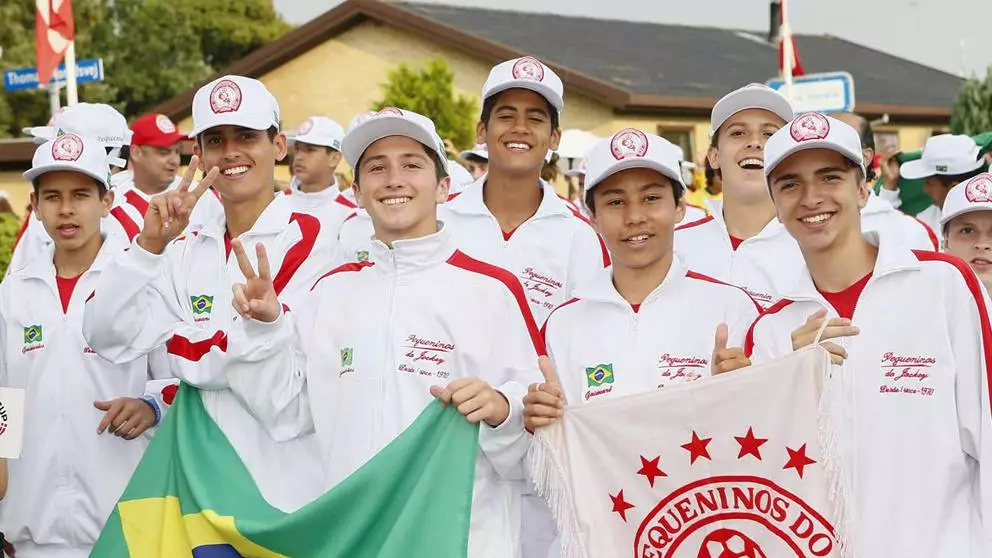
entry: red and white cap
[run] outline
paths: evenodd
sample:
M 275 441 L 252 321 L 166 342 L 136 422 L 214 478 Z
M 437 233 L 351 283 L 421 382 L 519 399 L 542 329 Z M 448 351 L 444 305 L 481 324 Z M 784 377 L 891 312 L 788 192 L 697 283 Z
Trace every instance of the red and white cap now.
M 404 136 L 419 142 L 435 152 L 442 164 L 446 173 L 448 172 L 448 161 L 444 143 L 438 135 L 432 120 L 420 114 L 392 107 L 386 107 L 378 111 L 371 111 L 356 116 L 351 122 L 342 142 L 341 151 L 345 160 L 352 169 L 356 167 L 362 155 L 371 144 L 381 139 L 392 136 Z
M 570 169 L 564 172 L 564 176 L 569 177 L 574 177 L 582 175 L 586 175 L 588 171 L 588 164 L 589 158 L 588 154 L 582 158 L 576 168 Z
M 979 211 L 992 211 L 992 173 L 985 172 L 980 174 L 954 186 L 948 193 L 945 199 L 940 220 L 940 224 L 942 228 L 954 218 L 963 214 Z
M 192 139 L 210 128 L 227 125 L 243 127 L 254 130 L 267 130 L 272 127 L 279 128 L 280 112 L 278 102 L 262 82 L 255 79 L 228 74 L 201 87 L 194 96 L 192 107 L 193 129 L 189 135 Z
M 631 128 L 627 128 L 597 143 L 586 157 L 587 167 L 584 185 L 584 192 L 588 192 L 598 184 L 617 172 L 635 168 L 644 168 L 657 171 L 684 188 L 684 183 L 681 175 L 678 149 L 666 139 Z
M 774 113 L 786 122 L 791 121 L 794 117 L 794 111 L 788 99 L 780 92 L 760 83 L 752 83 L 729 93 L 720 99 L 714 106 L 711 113 L 711 124 L 714 135 L 726 121 L 739 112 L 750 109 L 761 109 Z
M 131 125 L 132 137 L 131 144 L 135 146 L 170 147 L 185 139 L 185 135 L 178 131 L 174 123 L 164 114 L 147 113 L 135 120 Z
M 563 107 L 563 84 L 559 76 L 549 67 L 536 58 L 529 56 L 501 62 L 492 68 L 482 90 L 482 97 L 483 101 L 496 94 L 509 89 L 518 88 L 527 89 L 535 92 L 546 98 L 559 112 Z
M 119 157 L 120 148 L 131 143 L 132 133 L 124 116 L 108 104 L 79 103 L 59 111 L 46 126 L 40 126 L 22 129 L 24 133 L 34 136 L 36 143 L 44 143 L 61 135 L 69 133 L 96 139 L 105 149 L 105 153 L 109 152 L 109 163 L 120 168 L 126 167 L 126 162 Z
M 485 143 L 477 143 L 472 149 L 460 152 L 460 157 L 465 158 L 469 156 L 472 156 L 483 159 L 488 161 L 489 158 L 487 144 Z
M 303 143 L 311 145 L 328 147 L 340 151 L 341 149 L 341 143 L 344 136 L 344 130 L 337 122 L 327 117 L 321 116 L 312 116 L 301 123 L 296 134 L 289 139 L 294 142 Z
M 853 127 L 841 121 L 817 112 L 808 112 L 799 115 L 769 138 L 764 149 L 764 174 L 767 179 L 778 165 L 788 157 L 798 152 L 810 149 L 827 149 L 835 151 L 858 165 L 864 175 L 865 169 L 859 134 Z
M 80 173 L 95 179 L 109 189 L 110 169 L 105 148 L 98 140 L 71 133 L 67 133 L 45 143 L 37 148 L 33 157 L 31 169 L 23 173 L 24 179 L 31 181 L 46 173 L 57 171 L 67 171 Z
M 951 176 L 968 173 L 981 167 L 984 163 L 979 146 L 970 136 L 961 135 L 942 134 L 929 138 L 925 145 L 920 159 L 904 163 L 900 168 L 900 175 L 907 179 L 919 179 L 937 175 L 947 175 Z

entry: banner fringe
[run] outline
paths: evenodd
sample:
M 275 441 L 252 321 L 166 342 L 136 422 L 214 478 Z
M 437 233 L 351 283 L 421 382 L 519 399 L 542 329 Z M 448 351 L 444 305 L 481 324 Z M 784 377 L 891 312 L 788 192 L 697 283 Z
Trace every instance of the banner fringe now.
M 817 420 L 818 439 L 823 455 L 823 463 L 828 489 L 828 499 L 830 507 L 830 516 L 834 529 L 834 537 L 838 547 L 837 555 L 841 558 L 855 558 L 855 552 L 849 538 L 854 531 L 854 519 L 850 504 L 851 491 L 847 481 L 840 444 L 840 435 L 834 400 L 837 396 L 838 385 L 839 381 L 832 376 L 833 364 L 828 362 L 822 383 Z M 822 349 L 825 359 L 831 358 L 826 350 Z
M 557 424 L 538 430 L 533 437 L 532 443 L 526 458 L 526 463 L 536 493 L 547 501 L 558 528 L 561 547 L 561 558 L 588 558 L 588 552 L 582 539 L 573 502 L 568 489 L 567 474 L 555 449 L 553 438 L 560 438 L 564 436 L 562 421 Z

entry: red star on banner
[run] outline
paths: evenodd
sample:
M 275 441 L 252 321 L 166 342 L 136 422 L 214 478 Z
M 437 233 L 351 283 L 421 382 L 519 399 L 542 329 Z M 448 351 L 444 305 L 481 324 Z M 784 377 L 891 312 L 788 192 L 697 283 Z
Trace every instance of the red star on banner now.
M 647 477 L 651 486 L 653 489 L 655 478 L 660 476 L 664 477 L 668 475 L 659 468 L 660 456 L 656 456 L 654 459 L 649 460 L 642 456 L 641 457 L 642 468 L 636 473 Z
M 694 464 L 697 459 L 701 457 L 711 460 L 707 447 L 712 438 L 700 439 L 694 430 L 692 433 L 692 441 L 681 446 L 683 448 L 690 452 L 691 456 L 691 465 Z
M 741 447 L 738 457 L 740 459 L 749 454 L 762 461 L 759 448 L 769 440 L 767 439 L 757 438 L 754 436 L 752 427 L 749 427 L 749 429 L 744 437 L 735 437 L 735 438 Z
M 811 465 L 817 462 L 806 455 L 806 444 L 803 444 L 797 451 L 787 447 L 786 448 L 789 455 L 789 460 L 782 470 L 794 468 L 801 479 L 803 476 L 805 466 Z
M 613 503 L 613 507 L 612 511 L 620 515 L 624 522 L 626 522 L 626 511 L 636 506 L 624 500 L 623 490 L 620 490 L 618 494 L 615 496 L 611 494 L 610 497 Z

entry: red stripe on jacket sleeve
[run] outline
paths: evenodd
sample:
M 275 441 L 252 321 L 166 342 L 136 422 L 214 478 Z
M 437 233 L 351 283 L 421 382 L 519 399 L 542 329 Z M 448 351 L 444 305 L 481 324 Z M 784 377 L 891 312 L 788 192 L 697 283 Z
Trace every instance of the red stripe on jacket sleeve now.
M 709 222 L 714 220 L 714 217 L 711 215 L 698 220 L 688 223 L 682 225 L 676 226 L 674 230 L 678 231 L 702 225 Z
M 339 204 L 352 209 L 356 209 L 359 207 L 354 203 L 343 195 L 339 194 L 335 200 L 335 202 Z
M 293 213 L 290 218 L 290 223 L 296 222 L 300 229 L 302 238 L 288 250 L 281 266 L 273 282 L 273 286 L 277 294 L 280 294 L 294 275 L 310 255 L 315 245 L 317 237 L 320 231 L 320 223 L 318 219 L 311 215 L 299 213 Z
M 546 332 L 547 326 L 550 321 L 552 315 L 560 309 L 579 301 L 579 298 L 573 298 L 558 306 L 549 313 L 548 317 L 543 325 L 540 330 L 540 334 L 546 345 Z
M 228 340 L 226 333 L 222 331 L 218 331 L 211 337 L 202 341 L 192 342 L 188 338 L 178 335 L 174 335 L 167 343 L 167 350 L 169 354 L 175 355 L 190 361 L 197 362 L 205 356 L 211 349 L 215 347 L 219 348 L 222 352 L 226 352 Z
M 912 218 L 923 227 L 927 234 L 933 246 L 934 251 L 940 251 L 940 246 L 938 238 L 935 233 L 935 232 L 928 224 L 916 217 Z
M 603 239 L 595 229 L 590 220 L 573 208 L 570 204 L 566 204 L 570 212 L 577 218 L 589 226 L 593 231 L 600 245 L 603 261 L 603 267 L 605 268 L 611 266 L 611 261 L 608 249 Z
M 133 190 L 128 190 L 124 196 L 126 201 L 132 205 L 139 213 L 143 218 L 146 214 L 149 207 L 149 202 L 145 200 Z
M 523 317 L 534 348 L 538 356 L 546 356 L 547 352 L 542 335 L 537 326 L 522 286 L 517 278 L 507 270 L 474 259 L 457 250 L 447 261 L 451 265 L 476 273 L 494 278 L 503 283 L 510 291 L 517 303 Z
M 33 209 L 29 208 L 22 222 L 18 232 L 15 239 L 11 252 L 13 252 L 17 247 L 25 232 L 29 225 L 30 220 L 32 217 L 32 210 Z
M 687 277 L 730 287 L 737 289 L 744 293 L 754 305 L 760 315 L 764 310 L 760 304 L 744 289 L 738 286 L 718 280 L 700 273 L 689 270 L 686 274 Z
M 989 392 L 989 399 L 992 403 L 992 326 L 990 322 L 989 310 L 986 305 L 981 285 L 977 276 L 968 264 L 959 258 L 943 253 L 918 250 L 912 251 L 920 261 L 940 261 L 951 265 L 961 273 L 966 285 L 973 297 L 976 304 L 980 320 L 980 325 L 987 380 Z
M 311 289 L 312 292 L 322 280 L 337 273 L 348 272 L 355 272 L 374 265 L 374 262 L 365 261 L 360 262 L 354 262 L 341 265 L 329 271 L 316 280 Z
M 140 232 L 140 228 L 126 213 L 122 207 L 118 206 L 111 209 L 110 213 L 121 225 L 129 241 L 132 241 Z
M 793 301 L 785 299 L 781 299 L 766 310 L 759 314 L 758 316 L 748 329 L 744 343 L 744 350 L 745 354 L 749 359 L 752 355 L 754 346 L 754 332 L 755 328 L 761 319 L 766 316 L 777 313 L 786 307 L 790 305 Z

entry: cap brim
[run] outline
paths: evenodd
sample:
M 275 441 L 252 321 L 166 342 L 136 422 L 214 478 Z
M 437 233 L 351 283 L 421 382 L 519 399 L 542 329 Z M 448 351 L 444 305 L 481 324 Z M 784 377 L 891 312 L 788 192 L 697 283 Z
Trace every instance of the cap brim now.
M 489 90 L 485 97 L 488 98 L 507 90 L 517 88 L 530 90 L 542 96 L 550 102 L 557 110 L 561 111 L 563 107 L 563 97 L 552 88 L 542 82 L 538 82 L 530 80 L 512 80 L 498 85 Z
M 939 222 L 942 229 L 953 219 L 962 215 L 983 211 L 987 211 L 992 212 L 992 206 L 983 206 L 968 205 L 961 207 L 957 210 L 952 212 L 942 214 Z
M 44 174 L 59 171 L 68 171 L 83 174 L 92 178 L 104 185 L 104 187 L 109 188 L 108 180 L 108 176 L 98 176 L 97 174 L 77 166 L 67 163 L 55 163 L 39 167 L 32 168 L 22 174 L 25 180 L 31 181 Z
M 812 149 L 825 149 L 836 152 L 853 162 L 858 164 L 864 175 L 866 169 L 863 162 L 857 163 L 864 156 L 860 151 L 853 152 L 843 148 L 835 143 L 825 140 L 809 140 L 795 145 L 791 148 L 783 153 L 775 160 L 768 163 L 764 171 L 766 182 L 769 186 L 768 179 L 773 171 L 784 161 L 789 157 L 800 152 Z
M 208 125 L 196 127 L 188 134 L 188 138 L 196 138 L 197 136 L 210 129 L 222 126 L 235 126 L 249 129 L 259 131 L 267 130 L 272 127 L 278 128 L 278 124 L 270 121 L 266 124 L 258 124 L 259 122 L 269 120 L 261 117 L 255 118 L 248 114 L 228 113 L 223 115 L 216 115 Z
M 157 147 L 170 147 L 176 145 L 188 137 L 177 130 L 175 133 L 156 137 L 156 138 L 149 140 L 139 144 L 138 143 L 132 144 L 136 147 L 144 146 Z
M 921 159 L 907 162 L 901 165 L 899 171 L 901 177 L 910 180 L 923 179 L 937 174 L 936 169 L 928 165 Z
M 611 176 L 621 171 L 638 168 L 650 169 L 658 172 L 665 176 L 681 187 L 686 188 L 679 169 L 671 169 L 660 163 L 649 158 L 633 157 L 632 158 L 621 160 L 609 166 L 604 173 L 596 177 L 590 177 L 587 170 L 584 186 L 584 192 L 588 192 Z
M 785 122 L 792 120 L 795 115 L 794 110 L 790 103 L 780 95 L 775 93 L 758 88 L 746 88 L 732 93 L 716 106 L 712 114 L 712 131 L 716 131 L 734 115 L 745 110 L 755 109 L 769 111 L 779 117 Z
M 333 149 L 339 149 L 341 144 L 341 139 L 337 140 L 338 147 L 334 147 L 335 140 L 331 139 L 332 140 L 319 139 L 315 137 L 304 135 L 295 135 L 297 136 L 287 137 L 288 141 L 293 144 L 297 143 L 325 147 Z
M 437 153 L 447 171 L 448 166 L 446 154 L 438 151 L 437 138 L 427 130 L 408 119 L 397 116 L 378 116 L 363 123 L 346 134 L 342 142 L 341 151 L 345 160 L 351 168 L 355 168 L 362 155 L 371 144 L 386 137 L 395 136 L 404 136 L 415 140 Z
M 570 169 L 564 172 L 564 177 L 575 177 L 577 176 L 586 174 L 586 172 L 578 169 Z
M 482 152 L 474 150 L 466 150 L 468 151 L 463 151 L 459 154 L 461 158 L 474 157 L 480 158 L 488 161 L 488 152 Z

